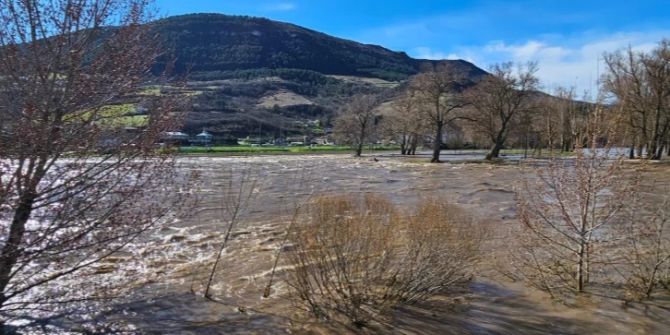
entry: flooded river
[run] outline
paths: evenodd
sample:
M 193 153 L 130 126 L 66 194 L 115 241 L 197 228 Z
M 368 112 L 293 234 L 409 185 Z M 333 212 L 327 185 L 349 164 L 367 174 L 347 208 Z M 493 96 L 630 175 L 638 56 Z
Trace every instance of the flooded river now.
M 439 197 L 460 206 L 494 229 L 488 252 L 504 244 L 508 228 L 516 224 L 514 188 L 526 177 L 532 177 L 532 168 L 522 168 L 515 163 L 500 165 L 447 163 L 453 161 L 481 158 L 479 153 L 454 153 L 444 156 L 446 164 L 428 164 L 424 158 L 403 158 L 390 155 L 355 159 L 348 155 L 224 157 L 201 157 L 181 158 L 180 167 L 198 172 L 201 183 L 197 188 L 198 204 L 189 215 L 161 230 L 161 238 L 185 249 L 182 256 L 169 260 L 170 276 L 165 281 L 139 289 L 128 302 L 118 305 L 108 317 L 131 325 L 143 333 L 195 334 L 238 333 L 274 334 L 293 333 L 335 334 L 350 331 L 344 326 L 302 324 L 292 311 L 285 284 L 282 280 L 284 267 L 280 258 L 277 274 L 269 299 L 262 298 L 274 259 L 280 249 L 291 211 L 312 196 L 325 193 L 352 194 L 375 193 L 384 195 L 401 206 L 412 206 L 426 197 Z M 670 328 L 670 313 L 664 308 L 631 306 L 625 309 L 616 301 L 593 300 L 576 307 L 568 307 L 551 301 L 548 296 L 500 278 L 492 268 L 482 268 L 483 275 L 461 290 L 418 305 L 399 309 L 388 323 L 378 325 L 366 331 L 399 334 L 662 334 Z M 212 262 L 225 230 L 225 194 L 231 174 L 236 181 L 246 175 L 253 195 L 224 253 L 212 287 L 214 300 L 203 299 L 202 293 Z M 666 171 L 654 172 L 667 184 L 670 178 Z

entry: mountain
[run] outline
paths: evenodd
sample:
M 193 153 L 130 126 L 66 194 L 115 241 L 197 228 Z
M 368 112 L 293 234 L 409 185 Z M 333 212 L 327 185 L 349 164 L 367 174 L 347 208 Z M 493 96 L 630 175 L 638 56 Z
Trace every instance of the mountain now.
M 166 50 L 165 57 L 154 69 L 158 74 L 168 59 L 175 62 L 174 72 L 188 74 L 189 81 L 186 88 L 178 88 L 179 93 L 189 95 L 194 102 L 183 130 L 192 135 L 206 129 L 220 141 L 236 142 L 239 137 L 263 135 L 264 140 L 288 136 L 321 135 L 332 126 L 332 120 L 338 109 L 357 93 L 381 94 L 387 102 L 393 100 L 402 89 L 409 77 L 438 62 L 433 60 L 413 59 L 403 52 L 395 52 L 379 46 L 360 43 L 331 36 L 295 25 L 262 18 L 216 14 L 192 14 L 166 18 L 150 23 Z M 446 60 L 468 75 L 471 81 L 475 82 L 487 73 L 469 62 L 461 60 Z M 167 86 L 145 88 L 144 94 L 161 94 L 167 92 L 175 92 L 175 88 Z
M 430 60 L 413 59 L 403 52 L 395 52 L 379 46 L 359 43 L 335 37 L 295 25 L 262 18 L 216 14 L 190 14 L 171 17 L 154 22 L 153 25 L 166 46 L 171 50 L 177 62 L 176 67 L 179 72 L 189 68 L 193 73 L 206 72 L 219 72 L 267 68 L 271 69 L 286 68 L 309 70 L 323 74 L 371 77 L 389 80 L 401 80 L 419 72 L 425 64 L 436 63 Z M 449 60 L 474 78 L 486 73 L 469 62 L 461 60 Z

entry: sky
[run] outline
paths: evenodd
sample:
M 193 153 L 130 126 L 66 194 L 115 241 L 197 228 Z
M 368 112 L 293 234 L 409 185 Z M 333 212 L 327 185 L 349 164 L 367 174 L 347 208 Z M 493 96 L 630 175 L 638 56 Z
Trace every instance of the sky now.
M 661 1 L 631 0 L 626 1 L 572 0 L 477 1 L 421 0 L 404 1 L 332 0 L 156 0 L 155 4 L 162 16 L 190 13 L 217 13 L 256 16 L 292 23 L 339 37 L 366 43 L 380 45 L 395 51 L 404 51 L 414 58 L 441 59 L 465 59 L 486 70 L 492 64 L 505 61 L 525 62 L 536 60 L 539 64 L 539 75 L 545 91 L 552 91 L 558 86 L 575 87 L 578 92 L 597 91 L 596 80 L 604 69 L 602 54 L 630 47 L 636 50 L 649 51 L 663 38 L 670 38 L 670 0 Z

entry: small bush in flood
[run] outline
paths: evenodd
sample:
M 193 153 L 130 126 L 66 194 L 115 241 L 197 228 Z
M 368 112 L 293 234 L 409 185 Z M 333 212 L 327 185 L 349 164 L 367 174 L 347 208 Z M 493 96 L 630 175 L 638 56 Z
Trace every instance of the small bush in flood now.
M 311 204 L 304 218 L 300 220 L 290 234 L 289 238 L 295 249 L 287 256 L 293 268 L 288 282 L 299 306 L 322 319 L 345 318 L 358 327 L 363 326 L 375 317 L 388 313 L 391 308 L 425 299 L 442 290 L 471 277 L 474 265 L 478 262 L 480 240 L 486 235 L 472 221 L 457 208 L 434 199 L 426 200 L 414 213 L 403 213 L 385 198 L 367 195 L 361 200 L 348 196 L 329 196 L 318 198 Z

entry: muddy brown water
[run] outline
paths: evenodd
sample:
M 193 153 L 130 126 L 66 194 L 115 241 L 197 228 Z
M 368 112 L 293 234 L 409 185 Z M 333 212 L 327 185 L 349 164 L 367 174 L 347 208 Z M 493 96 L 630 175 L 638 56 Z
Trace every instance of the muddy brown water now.
M 387 156 L 356 158 L 346 155 L 299 156 L 214 157 L 194 157 L 180 159 L 181 168 L 199 172 L 202 183 L 197 190 L 199 203 L 189 216 L 161 231 L 165 239 L 189 248 L 192 252 L 171 261 L 166 266 L 182 269 L 164 282 L 139 289 L 127 302 L 116 306 L 111 318 L 130 324 L 141 332 L 151 334 L 274 334 L 297 333 L 327 334 L 348 333 L 355 330 L 343 325 L 299 322 L 286 295 L 286 285 L 281 279 L 285 269 L 280 260 L 278 276 L 269 299 L 262 298 L 276 252 L 280 247 L 291 210 L 313 194 L 331 193 L 346 194 L 375 193 L 385 195 L 400 206 L 412 206 L 423 198 L 439 196 L 472 212 L 480 221 L 495 227 L 492 246 L 504 244 L 506 230 L 516 223 L 514 186 L 527 177 L 532 177 L 532 169 L 523 169 L 516 165 L 462 164 L 428 164 L 423 160 Z M 489 269 L 459 291 L 437 297 L 421 304 L 397 309 L 391 319 L 360 332 L 369 333 L 412 334 L 667 334 L 670 330 L 670 313 L 667 309 L 645 306 L 623 306 L 618 301 L 595 298 L 571 307 L 553 302 L 544 294 L 505 280 Z M 257 179 L 255 197 L 233 233 L 214 281 L 213 292 L 214 301 L 202 298 L 202 287 L 216 249 L 222 239 L 223 193 L 230 173 L 237 178 L 246 171 Z M 666 185 L 670 180 L 670 166 L 650 169 Z M 464 159 L 456 154 L 452 159 Z

